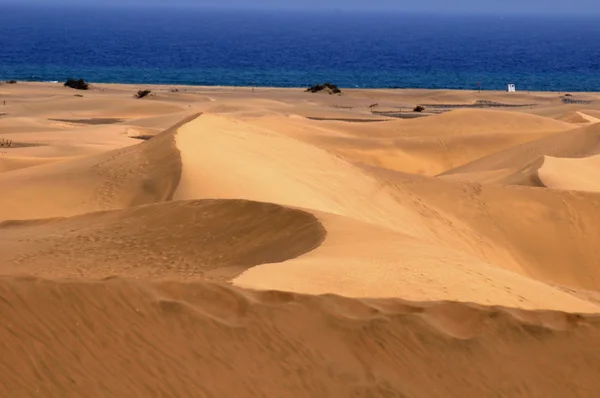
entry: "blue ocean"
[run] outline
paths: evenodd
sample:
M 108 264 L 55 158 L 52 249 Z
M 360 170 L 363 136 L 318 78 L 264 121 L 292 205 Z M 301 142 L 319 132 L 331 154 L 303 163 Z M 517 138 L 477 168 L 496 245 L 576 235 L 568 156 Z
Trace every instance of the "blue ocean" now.
M 329 81 L 343 87 L 380 88 L 432 88 L 475 89 L 480 82 L 482 89 L 505 89 L 508 83 L 515 83 L 518 90 L 569 91 L 600 91 L 600 24 L 595 17 L 456 15 L 452 16 L 392 13 L 280 11 L 243 11 L 190 8 L 158 9 L 62 7 L 62 8 L 10 6 L 0 4 L 0 80 L 63 81 L 69 77 L 82 78 L 94 82 L 153 83 L 225 86 L 229 85 L 293 87 L 306 86 Z

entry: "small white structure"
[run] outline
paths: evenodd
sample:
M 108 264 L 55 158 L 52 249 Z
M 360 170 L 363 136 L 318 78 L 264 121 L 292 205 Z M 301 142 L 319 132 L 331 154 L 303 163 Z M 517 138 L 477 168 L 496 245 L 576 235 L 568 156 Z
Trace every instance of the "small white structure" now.
M 516 92 L 515 84 L 508 84 L 508 90 L 506 91 L 511 92 Z

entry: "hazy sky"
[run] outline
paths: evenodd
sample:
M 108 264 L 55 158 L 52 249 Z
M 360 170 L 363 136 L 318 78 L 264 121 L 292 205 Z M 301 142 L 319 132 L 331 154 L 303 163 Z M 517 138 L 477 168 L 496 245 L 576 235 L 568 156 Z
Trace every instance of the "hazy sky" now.
M 450 12 L 495 13 L 500 14 L 523 13 L 575 13 L 579 14 L 600 13 L 600 0 L 426 0 L 422 1 L 416 0 L 0 0 L 0 4 L 35 4 L 58 5 L 70 4 L 87 5 L 105 5 L 111 3 L 119 5 L 160 6 L 170 7 L 175 6 L 206 6 L 224 8 L 270 8 L 334 9 L 345 10 L 392 10 L 412 12 L 434 12 L 445 13 Z

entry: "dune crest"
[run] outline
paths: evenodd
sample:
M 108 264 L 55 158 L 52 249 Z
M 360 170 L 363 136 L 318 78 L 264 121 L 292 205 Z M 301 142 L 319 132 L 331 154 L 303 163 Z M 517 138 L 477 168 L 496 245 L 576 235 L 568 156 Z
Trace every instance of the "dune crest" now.
M 370 223 L 380 224 L 408 234 L 429 233 L 420 227 L 415 216 L 390 196 L 376 179 L 354 166 L 315 146 L 274 131 L 255 127 L 248 123 L 225 116 L 206 114 L 179 129 L 176 136 L 177 146 L 180 152 L 183 166 L 181 181 L 174 195 L 174 200 L 185 200 L 209 198 L 237 198 L 265 202 L 347 216 Z M 391 215 L 401 216 L 403 220 L 393 220 Z M 415 222 L 405 223 L 413 217 Z
M 174 140 L 174 133 L 179 126 L 198 116 L 194 115 L 185 119 L 148 141 L 95 155 L 76 158 L 0 174 L 0 184 L 11 188 L 0 197 L 0 219 L 28 219 L 78 215 L 88 212 L 106 210 L 170 200 L 178 185 L 181 172 L 181 161 Z M 39 197 L 39 192 L 43 192 L 43 201 Z

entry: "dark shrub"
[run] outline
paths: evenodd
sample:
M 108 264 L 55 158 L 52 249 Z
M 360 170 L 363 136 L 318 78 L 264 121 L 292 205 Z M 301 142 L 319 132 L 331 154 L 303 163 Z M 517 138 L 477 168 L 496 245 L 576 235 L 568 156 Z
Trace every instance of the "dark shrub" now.
M 136 98 L 143 98 L 147 96 L 151 93 L 151 90 L 139 90 L 136 95 Z
M 82 79 L 74 79 L 70 78 L 65 82 L 64 86 L 79 90 L 88 90 L 89 88 L 89 84 L 87 83 Z
M 422 112 L 426 109 L 422 106 L 419 105 L 417 106 L 412 110 L 415 112 Z
M 337 94 L 341 93 L 341 90 L 335 85 L 331 83 L 327 82 L 328 83 L 314 85 L 305 90 L 308 92 L 315 93 L 319 92 L 324 91 L 324 90 L 329 92 L 329 94 Z
M 5 83 L 11 84 L 15 84 L 18 82 L 15 80 L 10 80 Z
M 130 138 L 142 140 L 147 141 L 145 140 L 149 140 L 155 137 L 152 135 L 139 135 L 137 136 L 130 136 Z
M 315 85 L 306 89 L 306 92 L 309 92 L 314 93 L 322 91 L 325 87 L 323 85 L 319 84 Z

